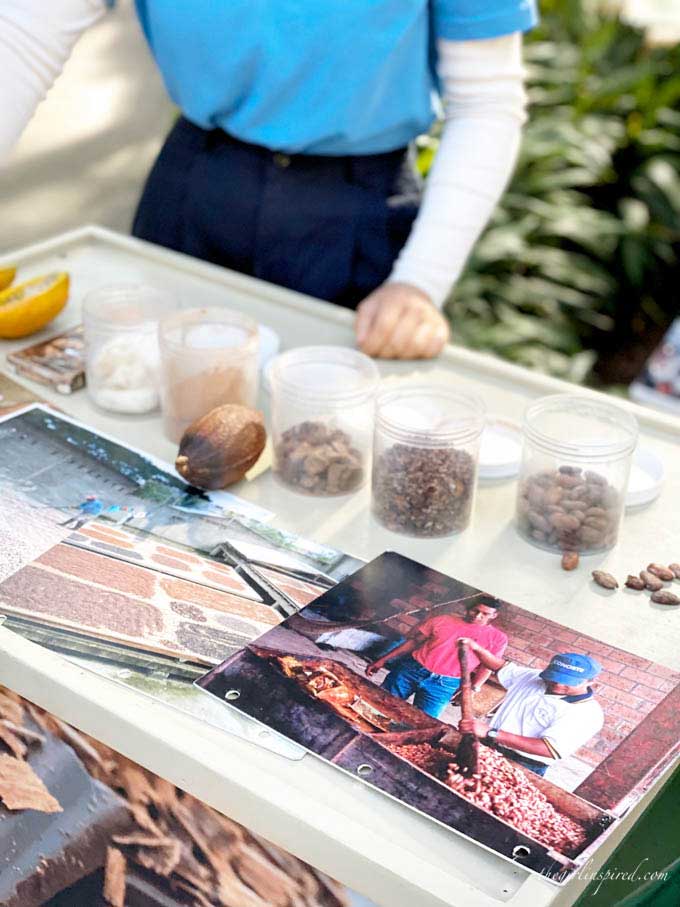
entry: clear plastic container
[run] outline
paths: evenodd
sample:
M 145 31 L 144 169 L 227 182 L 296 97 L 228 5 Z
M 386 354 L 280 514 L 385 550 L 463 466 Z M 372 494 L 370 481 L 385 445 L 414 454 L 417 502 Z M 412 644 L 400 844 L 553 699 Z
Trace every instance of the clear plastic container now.
M 159 404 L 159 353 L 157 333 L 159 319 L 176 308 L 176 301 L 169 295 L 151 287 L 138 284 L 119 284 L 100 287 L 86 295 L 83 304 L 83 318 L 86 353 L 86 382 L 90 397 L 97 406 L 113 412 L 137 414 L 153 411 Z
M 253 319 L 234 311 L 218 307 L 207 307 L 184 310 L 161 321 L 159 328 L 161 359 L 161 390 L 164 430 L 170 440 L 179 442 L 188 425 L 218 406 L 231 403 L 254 407 L 256 401 L 258 385 L 259 336 L 257 323 Z
M 331 346 L 310 346 L 287 351 L 276 357 L 268 368 L 271 402 L 272 437 L 274 449 L 274 473 L 282 482 L 300 492 L 320 496 L 340 495 L 353 492 L 365 482 L 370 466 L 375 394 L 379 378 L 378 370 L 372 359 L 353 349 Z
M 446 536 L 464 530 L 470 522 L 476 487 L 480 440 L 485 420 L 485 406 L 479 398 L 436 384 L 410 384 L 384 391 L 377 399 L 372 484 L 372 509 L 378 521 L 388 529 L 411 536 L 424 537 Z
M 516 525 L 520 534 L 531 543 L 548 550 L 592 553 L 607 550 L 616 544 L 624 505 L 632 456 L 637 443 L 638 426 L 634 417 L 623 408 L 585 396 L 564 394 L 544 397 L 531 404 L 525 412 L 523 454 L 516 509 Z

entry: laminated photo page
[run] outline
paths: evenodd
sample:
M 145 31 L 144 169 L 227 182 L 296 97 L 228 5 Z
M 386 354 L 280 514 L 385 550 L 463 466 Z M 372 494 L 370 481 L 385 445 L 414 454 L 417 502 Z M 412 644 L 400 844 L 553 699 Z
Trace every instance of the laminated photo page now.
M 196 684 L 230 709 L 234 709 L 433 820 L 559 885 L 564 883 L 587 861 L 646 790 L 676 761 L 680 742 L 680 673 L 602 643 L 390 551 L 378 557 L 209 671 Z

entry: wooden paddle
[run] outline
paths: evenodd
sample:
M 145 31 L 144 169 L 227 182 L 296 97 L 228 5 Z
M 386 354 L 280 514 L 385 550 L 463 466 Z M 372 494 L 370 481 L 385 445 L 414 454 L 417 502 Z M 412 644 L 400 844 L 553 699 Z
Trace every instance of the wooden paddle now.
M 468 641 L 460 639 L 458 643 L 458 651 L 461 675 L 460 699 L 462 719 L 474 718 L 472 699 L 472 690 L 468 660 Z M 479 740 L 475 734 L 463 734 L 457 749 L 456 759 L 462 774 L 467 776 L 478 772 L 479 747 Z

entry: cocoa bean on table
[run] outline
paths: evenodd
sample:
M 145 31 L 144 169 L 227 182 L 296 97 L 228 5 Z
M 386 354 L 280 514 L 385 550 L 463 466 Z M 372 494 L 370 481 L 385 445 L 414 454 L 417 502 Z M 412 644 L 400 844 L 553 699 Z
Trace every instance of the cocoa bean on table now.
M 669 568 L 657 563 L 650 563 L 647 567 L 647 571 L 653 574 L 663 581 L 672 581 L 675 577 L 674 572 Z
M 610 574 L 604 571 L 598 570 L 594 570 L 592 573 L 593 580 L 601 587 L 609 590 L 613 590 L 619 587 L 618 581 Z
M 639 573 L 640 577 L 644 582 L 646 587 L 649 591 L 656 592 L 663 589 L 663 581 L 654 574 L 648 571 L 644 570 Z
M 668 605 L 680 605 L 680 597 L 667 590 L 654 591 L 650 599 L 657 604 Z
M 567 571 L 571 571 L 577 568 L 579 563 L 579 554 L 575 551 L 565 551 L 563 554 L 561 564 L 562 568 Z
M 645 581 L 641 577 L 634 575 L 628 575 L 627 579 L 625 583 L 626 587 L 639 591 L 645 590 L 646 586 Z
M 574 551 L 578 553 L 590 553 L 611 547 L 616 539 L 623 501 L 621 496 L 603 475 L 565 464 L 553 470 L 545 470 L 531 474 L 520 483 L 517 505 L 517 527 L 523 535 L 545 547 L 561 551 Z
M 673 572 L 675 579 L 680 579 L 680 564 L 676 563 L 671 563 L 668 568 Z

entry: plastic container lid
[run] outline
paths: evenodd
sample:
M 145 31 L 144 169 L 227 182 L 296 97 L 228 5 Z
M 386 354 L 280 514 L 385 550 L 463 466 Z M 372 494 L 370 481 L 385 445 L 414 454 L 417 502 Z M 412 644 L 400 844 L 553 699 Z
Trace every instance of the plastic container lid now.
M 490 480 L 516 477 L 519 473 L 522 453 L 522 431 L 519 423 L 507 418 L 491 414 L 487 418 L 486 425 L 481 437 L 478 473 L 480 480 Z
M 657 498 L 662 488 L 665 472 L 664 464 L 659 456 L 650 449 L 644 447 L 636 449 L 633 458 L 625 502 L 626 508 L 638 507 L 650 503 Z

